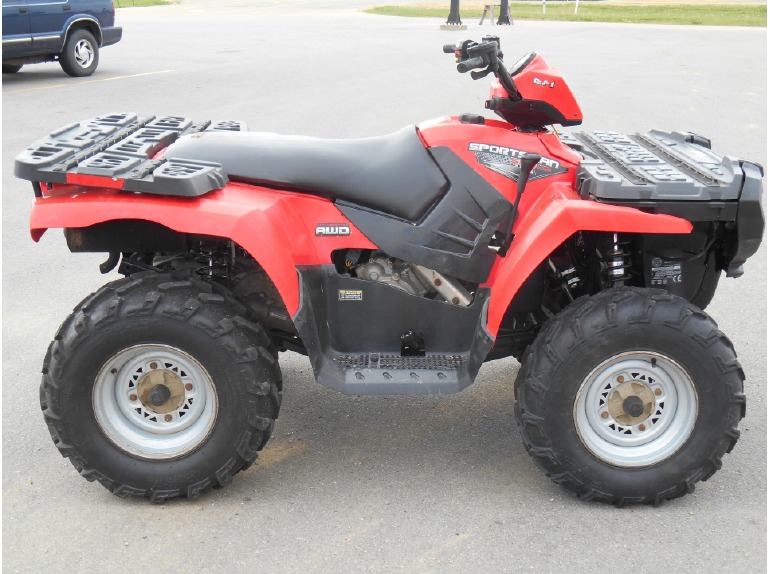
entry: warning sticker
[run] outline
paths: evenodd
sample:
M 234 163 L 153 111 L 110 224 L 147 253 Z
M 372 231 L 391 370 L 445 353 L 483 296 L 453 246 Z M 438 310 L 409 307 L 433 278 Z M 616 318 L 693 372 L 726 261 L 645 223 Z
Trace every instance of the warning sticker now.
M 682 278 L 681 263 L 666 261 L 658 257 L 654 257 L 651 262 L 651 285 L 664 285 L 682 283 Z
M 363 301 L 363 290 L 354 290 L 338 289 L 338 301 Z

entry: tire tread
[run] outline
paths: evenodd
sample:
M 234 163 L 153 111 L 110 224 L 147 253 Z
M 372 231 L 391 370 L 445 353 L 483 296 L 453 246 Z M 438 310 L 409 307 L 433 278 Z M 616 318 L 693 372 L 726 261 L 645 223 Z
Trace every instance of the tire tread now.
M 166 274 L 146 273 L 108 284 L 86 298 L 62 324 L 50 346 L 43 363 L 40 399 L 43 415 L 53 441 L 62 456 L 69 459 L 78 472 L 89 481 L 97 481 L 115 495 L 143 497 L 153 502 L 161 502 L 177 496 L 195 498 L 213 485 L 226 486 L 236 473 L 252 464 L 270 437 L 281 404 L 281 380 L 280 369 L 274 356 L 265 347 L 271 340 L 261 325 L 235 314 L 234 310 L 243 311 L 244 307 L 234 299 L 213 293 L 207 283 L 197 279 L 174 280 Z M 138 314 L 160 315 L 187 323 L 207 333 L 237 357 L 244 374 L 255 382 L 245 385 L 246 391 L 253 399 L 249 400 L 248 429 L 243 432 L 238 443 L 232 446 L 233 454 L 212 476 L 201 479 L 196 477 L 183 484 L 146 489 L 122 483 L 102 473 L 92 462 L 85 459 L 80 448 L 69 439 L 66 426 L 58 410 L 61 377 L 68 359 L 77 349 L 83 338 L 124 317 Z M 261 361 L 270 367 L 269 380 L 257 377 L 256 364 Z M 235 330 L 245 334 L 250 345 L 244 346 L 242 337 L 231 336 Z
M 658 504 L 694 491 L 696 483 L 710 477 L 722 467 L 722 456 L 732 450 L 740 435 L 736 425 L 745 415 L 746 398 L 743 392 L 744 374 L 736 357 L 733 345 L 707 314 L 693 305 L 662 290 L 621 287 L 608 290 L 591 297 L 583 297 L 570 304 L 559 314 L 549 319 L 524 355 L 516 383 L 516 420 L 521 432 L 525 448 L 537 466 L 552 480 L 582 499 L 611 503 L 620 506 L 641 503 Z M 669 328 L 689 337 L 701 348 L 707 349 L 720 372 L 727 377 L 724 387 L 730 412 L 718 442 L 704 462 L 667 488 L 640 496 L 630 496 L 609 492 L 593 483 L 588 471 L 576 469 L 567 452 L 562 454 L 546 434 L 544 422 L 549 412 L 549 398 L 560 390 L 554 387 L 548 374 L 558 370 L 568 354 L 590 343 L 592 337 L 619 327 L 620 316 L 628 317 L 628 324 L 658 322 L 662 328 Z M 598 309 L 604 309 L 604 323 L 588 325 L 588 318 L 596 314 Z M 677 306 L 676 319 L 658 320 L 655 316 L 670 316 Z

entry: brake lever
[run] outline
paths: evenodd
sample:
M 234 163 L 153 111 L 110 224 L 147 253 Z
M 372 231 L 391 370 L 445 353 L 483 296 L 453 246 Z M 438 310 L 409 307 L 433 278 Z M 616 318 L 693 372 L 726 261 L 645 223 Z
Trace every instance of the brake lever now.
M 488 68 L 482 71 L 472 71 L 470 74 L 473 80 L 477 80 L 485 77 L 494 71 L 490 68 Z

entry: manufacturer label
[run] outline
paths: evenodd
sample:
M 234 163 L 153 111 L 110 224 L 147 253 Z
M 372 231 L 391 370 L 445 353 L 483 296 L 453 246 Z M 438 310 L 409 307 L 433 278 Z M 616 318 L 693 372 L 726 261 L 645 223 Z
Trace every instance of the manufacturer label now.
M 526 152 L 518 149 L 486 143 L 473 142 L 468 145 L 468 150 L 474 152 L 477 161 L 482 165 L 493 171 L 502 175 L 507 178 L 517 182 L 521 164 L 521 158 Z M 569 171 L 557 161 L 543 156 L 530 174 L 529 181 L 565 173 Z
M 338 224 L 332 223 L 330 224 L 318 224 L 315 231 L 315 236 L 349 236 L 351 233 L 350 225 L 346 224 Z
M 543 86 L 553 88 L 555 87 L 555 83 L 556 82 L 547 80 L 542 80 L 536 77 L 535 77 L 533 81 L 534 84 L 539 86 Z
M 682 283 L 682 276 L 681 263 L 666 261 L 658 257 L 654 257 L 651 262 L 651 285 L 660 285 L 677 284 Z
M 338 289 L 338 301 L 363 301 L 363 290 L 354 290 Z

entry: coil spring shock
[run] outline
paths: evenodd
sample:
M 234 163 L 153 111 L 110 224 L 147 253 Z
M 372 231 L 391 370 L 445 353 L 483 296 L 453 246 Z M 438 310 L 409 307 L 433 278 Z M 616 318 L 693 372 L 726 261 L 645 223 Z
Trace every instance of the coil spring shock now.
M 575 297 L 573 294 L 573 290 L 580 286 L 581 280 L 574 265 L 569 267 L 569 268 L 562 270 L 558 268 L 551 258 L 548 259 L 548 264 L 554 277 L 558 280 L 560 289 L 564 292 L 570 301 L 574 301 Z
M 215 243 L 205 242 L 201 242 L 197 250 L 190 251 L 194 259 L 198 263 L 202 266 L 196 271 L 199 276 L 229 280 L 230 276 L 230 270 L 234 257 L 233 244 L 229 245 L 229 251 L 222 249 L 222 246 Z
M 617 233 L 613 233 L 606 248 L 603 252 L 598 249 L 596 250 L 601 262 L 602 278 L 603 287 L 605 288 L 625 285 L 631 277 L 629 270 L 633 267 L 630 261 L 631 255 L 629 247 L 630 241 L 620 239 Z

